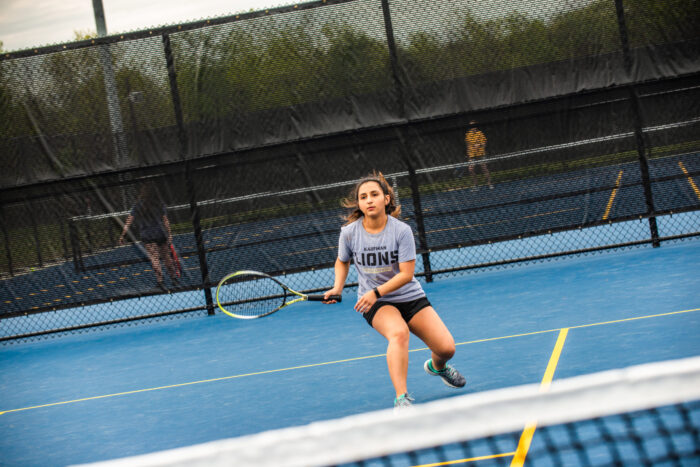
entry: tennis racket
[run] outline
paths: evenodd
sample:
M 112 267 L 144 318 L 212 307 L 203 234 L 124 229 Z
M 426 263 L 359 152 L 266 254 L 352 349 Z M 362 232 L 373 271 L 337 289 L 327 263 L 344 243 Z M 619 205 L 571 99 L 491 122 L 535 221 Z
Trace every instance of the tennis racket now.
M 172 243 L 170 245 L 170 250 L 177 277 L 179 278 L 181 277 L 182 267 L 179 257 Z
M 301 301 L 324 301 L 324 295 L 309 295 L 293 290 L 274 277 L 261 272 L 246 270 L 241 270 L 225 276 L 219 283 L 216 290 L 216 301 L 220 310 L 231 317 L 242 319 L 252 319 L 264 317 L 276 312 L 285 307 Z M 342 298 L 340 295 L 332 295 L 327 299 L 341 302 Z

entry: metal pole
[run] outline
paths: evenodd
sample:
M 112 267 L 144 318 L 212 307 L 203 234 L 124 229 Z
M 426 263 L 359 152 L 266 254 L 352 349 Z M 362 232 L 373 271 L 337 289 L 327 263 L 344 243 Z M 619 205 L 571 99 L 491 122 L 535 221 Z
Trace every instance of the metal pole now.
M 432 282 L 432 271 L 430 261 L 430 253 L 427 240 L 418 183 L 411 153 L 408 146 L 405 141 L 404 128 L 398 127 L 397 132 L 401 153 L 408 171 L 414 209 L 415 220 L 418 233 L 419 246 L 423 252 L 421 253 L 425 275 L 427 282 Z M 381 0 L 384 18 L 385 28 L 393 78 L 397 96 L 396 100 L 399 114 L 402 119 L 406 120 L 404 87 L 401 73 L 398 64 L 398 56 L 394 36 L 388 0 Z
M 214 307 L 207 261 L 202 235 L 199 210 L 196 200 L 196 195 L 191 163 L 187 156 L 188 143 L 177 82 L 174 60 L 169 35 L 164 33 L 163 38 L 164 50 L 175 118 L 178 130 L 178 135 L 180 150 L 180 157 L 185 163 L 186 188 L 189 196 L 190 208 L 199 261 L 202 282 L 207 310 L 209 315 L 214 315 Z
M 86 270 L 85 269 L 82 258 L 81 242 L 80 238 L 78 234 L 78 228 L 76 224 L 77 221 L 72 218 L 68 220 L 69 235 L 73 257 L 74 267 L 76 272 L 82 271 Z
M 6 228 L 7 223 L 5 222 L 4 215 L 4 210 L 2 205 L 0 205 L 0 227 L 2 230 L 5 241 L 5 249 L 7 261 L 8 269 L 10 276 L 14 276 L 12 256 L 10 242 L 10 238 L 8 232 Z
M 43 267 L 43 261 L 41 251 L 41 244 L 38 231 L 38 227 L 36 221 L 35 215 L 31 205 L 29 205 L 29 216 L 33 232 L 35 244 L 35 248 L 38 263 L 39 267 Z
M 390 10 L 388 0 L 381 0 L 384 19 L 387 42 L 393 78 L 397 95 L 396 101 L 398 106 L 398 110 L 400 117 L 406 119 L 405 106 L 404 87 L 401 73 L 398 64 L 398 57 L 396 47 Z
M 58 221 L 61 237 L 64 254 L 64 258 L 67 262 L 70 258 L 70 255 L 68 249 L 68 245 L 66 241 L 66 230 L 64 226 L 63 219 L 64 218 L 59 218 Z
M 116 160 L 115 161 L 117 169 L 121 167 L 126 159 L 127 153 L 127 143 L 124 135 L 123 120 L 120 107 L 115 75 L 110 54 L 109 45 L 103 44 L 98 48 L 103 71 L 103 75 L 107 99 L 108 111 Z M 106 24 L 102 0 L 92 0 L 97 32 L 99 37 L 105 37 L 107 34 Z M 124 187 L 121 187 L 122 207 L 123 210 L 128 210 L 129 204 Z
M 397 177 L 395 176 L 393 177 L 392 178 L 392 185 L 394 192 L 396 200 L 396 205 L 400 207 L 400 201 L 398 189 Z
M 644 191 L 648 220 L 653 247 L 659 247 L 660 245 L 658 229 L 656 219 L 654 215 L 655 211 L 648 164 L 648 160 L 646 155 L 647 149 L 644 139 L 641 107 L 637 91 L 633 83 L 628 85 L 629 97 L 632 106 L 634 122 L 634 131 L 640 168 L 642 182 Z M 633 65 L 630 50 L 628 35 L 624 11 L 623 0 L 615 0 L 619 31 L 622 47 L 625 71 L 632 78 Z

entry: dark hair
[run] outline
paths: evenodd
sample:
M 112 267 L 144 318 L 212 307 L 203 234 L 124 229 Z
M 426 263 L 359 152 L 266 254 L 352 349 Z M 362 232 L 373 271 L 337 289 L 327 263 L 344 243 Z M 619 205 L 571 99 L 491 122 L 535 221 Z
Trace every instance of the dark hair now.
M 364 215 L 359 208 L 359 190 L 362 185 L 369 182 L 376 182 L 380 187 L 384 195 L 389 195 L 389 202 L 385 208 L 386 215 L 391 215 L 398 218 L 402 209 L 396 203 L 396 196 L 393 190 L 381 172 L 372 171 L 372 173 L 359 180 L 354 187 L 348 197 L 343 200 L 342 206 L 352 210 L 344 217 L 345 221 L 345 225 L 352 223 Z
M 157 188 L 153 182 L 146 182 L 141 186 L 139 196 L 137 214 L 144 217 L 159 217 L 159 215 L 162 211 L 163 207 L 163 202 L 159 195 Z

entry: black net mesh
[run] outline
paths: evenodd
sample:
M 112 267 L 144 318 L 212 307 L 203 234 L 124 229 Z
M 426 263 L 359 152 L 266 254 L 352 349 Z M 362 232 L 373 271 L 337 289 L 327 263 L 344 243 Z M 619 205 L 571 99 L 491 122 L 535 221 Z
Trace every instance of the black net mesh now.
M 681 404 L 551 426 L 538 427 L 528 451 L 525 465 L 542 466 L 676 465 L 692 465 L 700 459 L 700 440 L 698 432 L 700 405 L 697 401 Z M 389 455 L 381 458 L 365 460 L 343 466 L 400 466 L 465 464 L 479 466 L 497 466 L 524 465 L 516 460 L 516 451 L 522 435 L 518 432 L 457 443 L 453 443 L 422 450 Z
M 4 54 L 0 63 L 0 196 L 0 297 L 3 340 L 150 319 L 216 313 L 211 291 L 223 276 L 240 268 L 280 275 L 294 290 L 317 291 L 332 286 L 338 234 L 345 211 L 339 204 L 359 177 L 380 169 L 397 191 L 403 219 L 413 228 L 418 249 L 417 276 L 423 280 L 491 267 L 616 248 L 652 245 L 694 237 L 700 233 L 700 170 L 697 8 L 692 1 L 676 0 L 660 8 L 652 1 L 499 2 L 433 2 L 413 0 L 328 0 L 42 49 Z M 121 245 L 119 238 L 145 184 L 153 185 L 165 207 L 182 272 L 173 277 L 167 251 L 146 244 L 134 228 Z

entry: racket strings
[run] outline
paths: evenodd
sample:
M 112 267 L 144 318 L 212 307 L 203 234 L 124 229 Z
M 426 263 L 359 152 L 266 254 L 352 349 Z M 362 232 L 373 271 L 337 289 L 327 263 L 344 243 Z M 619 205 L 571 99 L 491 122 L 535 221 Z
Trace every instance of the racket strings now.
M 230 278 L 219 286 L 217 299 L 221 306 L 231 313 L 243 317 L 259 317 L 270 313 L 284 305 L 289 294 L 285 289 L 272 279 L 263 277 L 248 275 L 241 275 Z

